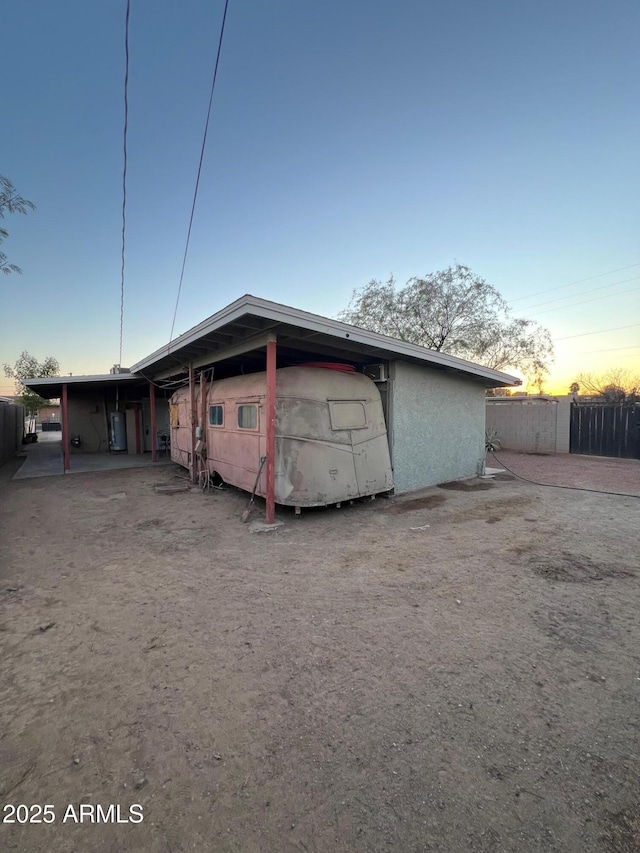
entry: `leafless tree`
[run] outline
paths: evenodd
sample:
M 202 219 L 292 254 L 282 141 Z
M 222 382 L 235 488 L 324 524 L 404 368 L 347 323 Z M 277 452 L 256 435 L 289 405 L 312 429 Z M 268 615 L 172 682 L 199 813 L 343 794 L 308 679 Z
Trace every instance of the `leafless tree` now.
M 613 368 L 603 373 L 595 375 L 590 373 L 580 374 L 574 385 L 579 385 L 582 395 L 602 397 L 609 402 L 635 402 L 640 399 L 640 377 L 629 370 L 624 368 Z
M 496 289 L 464 265 L 457 265 L 419 278 L 411 278 L 403 288 L 398 288 L 393 277 L 384 283 L 373 279 L 364 289 L 354 291 L 349 307 L 338 316 L 340 320 L 393 337 L 468 359 L 498 370 L 511 368 L 522 371 L 534 384 L 540 386 L 553 358 L 553 348 L 549 331 L 530 320 L 512 317 L 504 300 Z

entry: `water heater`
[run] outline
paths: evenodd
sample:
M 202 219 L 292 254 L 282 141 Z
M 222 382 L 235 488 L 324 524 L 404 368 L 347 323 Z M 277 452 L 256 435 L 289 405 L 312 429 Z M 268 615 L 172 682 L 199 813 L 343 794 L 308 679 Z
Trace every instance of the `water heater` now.
M 126 451 L 127 447 L 126 424 L 125 412 L 112 412 L 110 416 L 111 428 L 111 450 L 116 451 Z

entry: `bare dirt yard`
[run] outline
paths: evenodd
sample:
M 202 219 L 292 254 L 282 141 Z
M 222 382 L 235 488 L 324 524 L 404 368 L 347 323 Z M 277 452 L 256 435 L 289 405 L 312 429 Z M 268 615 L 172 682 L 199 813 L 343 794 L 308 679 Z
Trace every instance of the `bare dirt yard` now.
M 0 775 L 2 818 L 12 817 L 12 806 L 52 805 L 45 823 L 18 822 L 43 816 L 35 809 L 15 811 L 16 822 L 0 825 L 0 849 L 25 853 L 176 853 L 199 851 L 338 853 L 342 851 L 467 851 L 517 853 L 629 853 L 640 850 L 640 499 L 538 487 L 506 478 L 470 490 L 434 488 L 418 495 L 302 514 L 279 513 L 286 524 L 276 532 L 254 533 L 239 520 L 248 498 L 236 492 L 158 494 L 155 485 L 180 482 L 173 467 L 10 481 L 6 465 L 0 487 L 0 715 Z M 110 805 L 119 806 L 121 822 L 87 822 Z M 628 462 L 632 486 L 640 494 L 640 463 Z M 74 822 L 83 805 L 85 823 Z

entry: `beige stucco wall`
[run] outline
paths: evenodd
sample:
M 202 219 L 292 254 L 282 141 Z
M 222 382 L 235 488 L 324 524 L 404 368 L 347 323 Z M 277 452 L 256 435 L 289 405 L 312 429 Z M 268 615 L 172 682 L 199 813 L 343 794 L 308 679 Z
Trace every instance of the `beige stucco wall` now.
M 83 397 L 74 397 L 70 391 L 68 402 L 68 420 L 70 437 L 79 434 L 82 443 L 80 448 L 70 448 L 71 452 L 105 452 L 109 450 L 107 431 L 104 409 L 103 395 L 94 395 L 83 393 Z
M 486 398 L 486 427 L 488 432 L 494 431 L 499 440 L 502 448 L 524 452 L 539 453 L 568 453 L 570 438 L 571 396 L 553 397 L 533 397 L 524 397 Z
M 396 493 L 408 492 L 435 484 L 477 475 L 482 469 L 484 461 L 485 389 L 483 384 L 452 373 L 402 362 L 393 362 L 390 366 L 390 438 L 395 489 Z
M 70 448 L 72 453 L 109 452 L 108 420 L 112 411 L 116 411 L 115 394 L 92 393 L 84 391 L 76 393 L 70 387 L 68 402 L 69 436 L 80 435 L 81 441 L 80 448 Z M 150 420 L 149 400 L 132 401 L 120 399 L 119 410 L 126 412 L 127 436 L 127 448 L 129 453 L 136 453 L 136 438 L 134 406 L 141 406 L 140 426 L 141 452 L 151 451 Z M 168 400 L 156 397 L 156 431 L 168 429 L 169 422 L 168 407 Z M 106 397 L 106 417 L 105 414 L 105 395 Z

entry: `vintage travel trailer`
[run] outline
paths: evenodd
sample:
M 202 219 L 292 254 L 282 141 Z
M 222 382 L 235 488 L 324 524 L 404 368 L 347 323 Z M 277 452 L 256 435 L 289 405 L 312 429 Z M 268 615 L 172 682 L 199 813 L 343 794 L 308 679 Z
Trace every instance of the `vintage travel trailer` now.
M 393 481 L 384 415 L 379 391 L 371 379 L 347 365 L 301 365 L 276 370 L 276 425 L 275 502 L 282 505 L 297 507 L 325 506 L 392 490 Z M 218 380 L 205 385 L 206 402 L 200 398 L 202 383 L 197 386 L 194 410 L 197 424 L 196 469 L 217 476 L 227 483 L 252 492 L 261 467 L 261 461 L 266 455 L 266 373 L 261 372 Z M 192 420 L 189 387 L 175 391 L 170 402 L 172 460 L 188 468 L 191 464 L 191 440 Z M 266 479 L 263 467 L 255 494 L 265 497 Z M 202 430 L 202 413 L 207 421 Z

